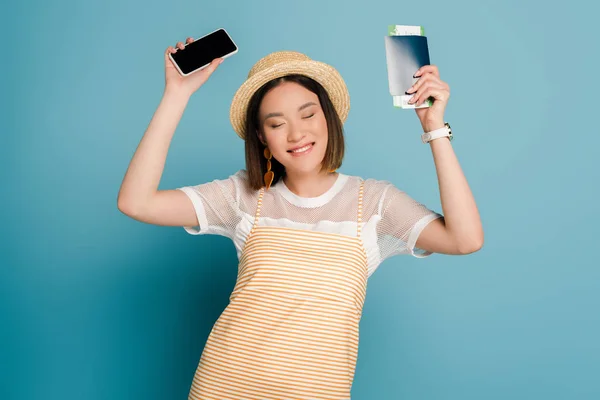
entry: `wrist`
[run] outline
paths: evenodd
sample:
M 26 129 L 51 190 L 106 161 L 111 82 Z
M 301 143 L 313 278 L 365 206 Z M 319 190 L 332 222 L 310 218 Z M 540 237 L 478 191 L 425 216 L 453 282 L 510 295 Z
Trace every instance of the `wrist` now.
M 452 129 L 448 123 L 444 123 L 443 127 L 433 129 L 431 130 L 427 130 L 421 135 L 421 139 L 423 143 L 429 143 L 439 138 L 446 137 L 451 141 L 453 140 Z M 435 124 L 425 126 L 428 128 L 436 126 Z
M 163 97 L 168 98 L 172 98 L 180 100 L 184 100 L 186 101 L 191 97 L 191 93 L 190 93 L 184 89 L 179 87 L 170 86 L 166 86 L 163 93 Z
M 437 129 L 441 128 L 445 126 L 445 122 L 442 120 L 437 120 L 433 121 L 428 121 L 422 124 L 423 132 L 430 132 Z

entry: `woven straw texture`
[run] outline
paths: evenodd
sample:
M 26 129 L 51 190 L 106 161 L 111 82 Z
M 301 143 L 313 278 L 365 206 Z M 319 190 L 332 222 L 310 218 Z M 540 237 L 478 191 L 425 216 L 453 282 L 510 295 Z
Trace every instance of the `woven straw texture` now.
M 327 92 L 342 122 L 346 120 L 350 106 L 349 94 L 345 82 L 337 70 L 331 66 L 322 62 L 316 61 L 301 53 L 292 51 L 280 51 L 269 54 L 258 61 L 251 69 L 246 80 L 235 93 L 230 109 L 230 120 L 234 130 L 241 138 L 245 139 L 246 110 L 253 94 L 265 84 L 273 79 L 292 74 L 300 74 L 310 77 L 322 85 Z

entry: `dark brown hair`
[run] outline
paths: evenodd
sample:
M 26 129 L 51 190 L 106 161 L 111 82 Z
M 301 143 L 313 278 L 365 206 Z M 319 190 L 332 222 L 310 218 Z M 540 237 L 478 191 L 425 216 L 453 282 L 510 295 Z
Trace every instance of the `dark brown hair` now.
M 264 153 L 265 146 L 261 143 L 258 133 L 262 128 L 259 119 L 259 110 L 261 102 L 267 92 L 284 82 L 293 82 L 299 84 L 317 95 L 327 121 L 328 141 L 321 171 L 326 169 L 329 171 L 337 169 L 341 166 L 345 150 L 343 130 L 343 125 L 326 91 L 321 84 L 310 78 L 302 75 L 293 74 L 271 80 L 253 94 L 246 112 L 245 141 L 246 169 L 248 173 L 248 183 L 252 189 L 257 190 L 264 186 L 264 175 L 267 171 Z M 285 175 L 285 167 L 273 157 L 271 161 L 274 174 L 273 185 Z

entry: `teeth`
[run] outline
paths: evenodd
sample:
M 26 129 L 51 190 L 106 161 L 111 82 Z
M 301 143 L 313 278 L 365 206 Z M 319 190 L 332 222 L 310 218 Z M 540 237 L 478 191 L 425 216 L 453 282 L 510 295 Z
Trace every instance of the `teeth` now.
M 293 154 L 294 153 L 302 152 L 308 150 L 311 146 L 311 144 L 310 144 L 306 146 L 296 150 L 292 150 Z

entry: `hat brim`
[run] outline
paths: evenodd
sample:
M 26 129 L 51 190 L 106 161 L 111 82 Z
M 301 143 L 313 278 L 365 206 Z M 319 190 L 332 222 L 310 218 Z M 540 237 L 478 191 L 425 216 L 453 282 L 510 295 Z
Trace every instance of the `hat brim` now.
M 344 80 L 336 69 L 325 63 L 313 60 L 304 60 L 300 61 L 286 61 L 278 63 L 270 67 L 260 71 L 253 75 L 244 82 L 236 92 L 233 98 L 230 109 L 230 120 L 233 128 L 240 138 L 245 139 L 246 112 L 250 100 L 254 93 L 266 83 L 273 79 L 292 74 L 298 74 L 306 76 L 313 79 L 322 85 L 328 94 L 341 121 L 344 123 L 348 115 L 350 104 L 349 94 Z

